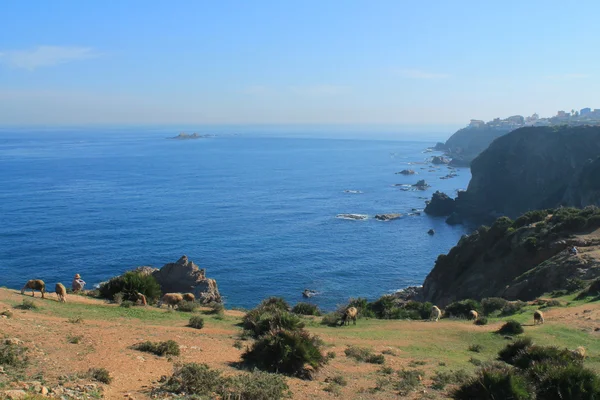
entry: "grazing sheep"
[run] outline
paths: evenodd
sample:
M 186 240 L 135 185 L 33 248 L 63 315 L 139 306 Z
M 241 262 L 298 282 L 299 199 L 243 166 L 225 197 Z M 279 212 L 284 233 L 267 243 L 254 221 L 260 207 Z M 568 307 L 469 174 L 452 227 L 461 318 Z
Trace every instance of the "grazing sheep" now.
M 356 323 L 358 311 L 355 307 L 349 307 L 344 313 L 342 317 L 342 325 L 349 325 L 350 318 L 351 319 L 353 320 L 353 324 L 356 325 Z
M 58 298 L 59 302 L 65 302 L 66 304 L 66 290 L 65 286 L 61 283 L 57 283 L 55 286 L 55 292 Z
M 166 293 L 162 298 L 160 302 L 159 300 L 158 306 L 160 308 L 164 302 L 167 304 L 167 308 L 173 308 L 181 302 L 183 301 L 183 296 L 179 293 Z
M 436 322 L 439 320 L 442 314 L 441 310 L 436 306 L 433 306 L 432 309 L 431 313 L 430 320 L 434 320 Z
M 544 317 L 542 312 L 538 310 L 537 309 L 534 313 L 534 325 L 538 323 L 543 324 L 544 322 Z
M 583 360 L 586 356 L 586 350 L 583 346 L 579 346 L 574 350 L 571 351 L 574 356 Z
M 478 318 L 478 312 L 474 310 L 470 310 L 469 315 L 469 319 L 472 320 L 477 320 Z
M 145 295 L 139 292 L 136 292 L 136 294 L 137 298 L 136 303 L 138 303 L 143 306 L 147 306 L 147 300 Z
M 193 302 L 195 301 L 195 297 L 193 293 L 187 293 L 183 294 L 183 299 L 184 301 Z
M 36 297 L 34 295 L 35 290 L 39 290 L 41 293 L 41 297 L 44 298 L 45 290 L 45 285 L 44 281 L 37 279 L 33 280 L 29 280 L 26 284 L 21 290 L 21 294 L 24 294 L 26 288 L 27 289 L 31 289 L 32 291 L 32 297 Z

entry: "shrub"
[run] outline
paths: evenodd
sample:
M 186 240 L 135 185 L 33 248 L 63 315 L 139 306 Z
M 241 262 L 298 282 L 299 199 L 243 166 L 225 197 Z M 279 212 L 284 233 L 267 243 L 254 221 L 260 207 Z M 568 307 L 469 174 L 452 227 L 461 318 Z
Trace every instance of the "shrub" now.
M 88 372 L 88 376 L 92 379 L 99 382 L 107 384 L 109 384 L 112 382 L 112 378 L 110 375 L 109 371 L 104 368 L 91 368 Z
M 387 355 L 393 356 L 397 356 L 397 354 L 391 349 L 385 349 L 380 353 Z
M 599 227 L 600 227 L 600 215 L 594 215 L 590 217 L 587 220 L 586 228 L 589 229 L 595 229 Z
M 117 304 L 121 304 L 122 303 L 124 298 L 124 294 L 122 292 L 118 292 L 113 295 L 113 302 Z
M 127 300 L 125 300 L 120 303 L 120 307 L 126 308 L 130 308 L 135 305 L 135 303 L 131 301 Z
M 500 315 L 502 316 L 506 316 L 513 315 L 520 311 L 526 304 L 525 302 L 520 301 L 516 300 L 518 301 L 507 302 L 505 306 L 503 308 Z
M 450 371 L 446 372 L 442 371 L 436 371 L 432 378 L 432 388 L 436 390 L 443 390 L 447 384 L 455 384 L 459 385 L 464 383 L 471 377 L 463 370 L 458 370 L 456 371 Z
M 283 298 L 279 297 L 269 297 L 261 302 L 261 304 L 256 308 L 270 308 L 277 309 L 283 311 L 290 311 L 290 307 L 289 305 Z
M 487 317 L 478 317 L 478 319 L 474 322 L 475 324 L 480 326 L 485 325 L 487 325 L 488 321 Z
M 389 375 L 393 374 L 394 370 L 392 367 L 387 366 L 383 366 L 377 371 L 380 373 L 385 375 Z
M 337 312 L 332 312 L 324 315 L 321 321 L 321 324 L 333 327 L 334 326 L 338 326 L 340 323 L 341 319 L 341 315 Z
M 563 305 L 562 304 L 559 300 L 553 299 L 546 301 L 541 308 L 555 307 L 559 307 Z
M 566 399 L 589 400 L 595 400 L 600 398 L 600 379 L 596 373 L 579 365 L 557 366 L 553 365 L 548 367 L 541 364 L 540 368 L 534 368 L 533 374 L 536 385 L 537 398 L 547 400 L 562 400 Z
M 272 372 L 301 377 L 307 377 L 309 372 L 308 366 L 316 371 L 326 362 L 326 357 L 321 353 L 322 341 L 315 336 L 311 336 L 308 332 L 301 330 L 291 331 L 287 330 L 280 330 L 270 332 L 260 337 L 249 350 L 242 354 L 242 358 L 246 363 L 254 366 L 262 370 Z
M 506 363 L 513 364 L 514 360 L 520 352 L 524 351 L 524 350 L 533 345 L 532 339 L 527 337 L 523 337 L 509 344 L 503 349 L 498 353 L 498 358 Z
M 521 334 L 525 331 L 524 330 L 522 326 L 519 322 L 513 320 L 509 320 L 503 325 L 499 328 L 497 332 L 498 334 L 511 335 L 516 335 Z
M 481 306 L 484 314 L 489 315 L 496 311 L 500 311 L 507 305 L 508 301 L 503 298 L 497 297 L 493 297 L 489 298 L 484 298 L 481 302 Z
M 82 317 L 71 317 L 66 321 L 69 323 L 76 324 L 80 324 L 84 321 Z
M 198 304 L 196 302 L 190 301 L 182 301 L 178 303 L 177 307 L 177 311 L 184 312 L 193 312 L 198 308 Z
M 477 344 L 472 344 L 474 345 L 470 345 L 468 349 L 470 351 L 479 353 L 484 348 L 481 345 Z
M 480 311 L 481 307 L 480 303 L 475 300 L 468 299 L 465 300 L 454 302 L 448 305 L 445 309 L 445 315 L 455 317 L 464 318 L 468 318 L 470 310 Z
M 331 382 L 336 384 L 340 386 L 345 386 L 347 385 L 347 381 L 344 377 L 344 376 L 339 374 L 332 377 L 329 377 L 325 379 L 325 382 Z
M 345 353 L 347 357 L 354 358 L 355 360 L 375 364 L 384 364 L 385 360 L 384 356 L 380 354 L 374 354 L 373 351 L 367 348 L 355 346 L 349 346 L 345 349 Z
M 531 345 L 520 351 L 513 357 L 510 363 L 511 364 L 521 369 L 527 369 L 537 364 L 543 363 L 555 365 L 566 366 L 573 364 L 581 364 L 582 360 L 568 349 L 561 349 L 551 346 L 543 346 Z
M 474 365 L 476 366 L 480 366 L 484 364 L 483 363 L 481 360 L 471 357 L 470 356 L 469 362 Z
M 365 317 L 366 318 L 371 318 L 375 317 L 375 313 L 372 309 L 372 307 L 369 303 L 366 298 L 351 298 L 347 306 L 343 307 L 343 311 L 349 307 L 353 307 L 357 308 L 359 318 Z
M 292 331 L 296 330 L 300 330 L 304 328 L 304 323 L 297 315 L 278 309 L 266 308 L 260 309 L 261 308 L 250 311 L 244 318 L 243 321 L 243 328 L 248 331 L 256 338 L 257 338 L 271 331 L 284 329 Z
M 218 302 L 212 302 L 207 305 L 210 309 L 211 310 L 207 313 L 210 314 L 223 315 L 225 310 L 225 308 L 223 304 Z
M 67 342 L 71 344 L 79 344 L 82 338 L 82 335 L 74 336 L 69 335 L 68 337 L 67 335 Z
M 274 374 L 258 371 L 234 376 L 225 379 L 218 392 L 222 399 L 249 400 L 278 400 L 290 397 L 289 388 L 285 380 L 282 376 Z
M 172 356 L 180 356 L 180 350 L 179 346 L 176 342 L 172 340 L 161 342 L 153 342 L 147 341 L 136 344 L 132 346 L 133 349 L 139 351 L 152 353 L 159 356 L 163 356 L 167 355 Z
M 452 398 L 458 400 L 489 399 L 498 399 L 527 400 L 535 398 L 531 387 L 525 378 L 517 374 L 509 366 L 494 365 L 481 368 L 475 377 L 466 382 L 456 389 L 451 394 Z
M 23 368 L 27 366 L 29 361 L 27 355 L 27 348 L 19 344 L 13 344 L 10 342 L 6 341 L 4 342 L 0 342 L 0 366 L 6 366 L 11 367 L 19 369 Z
M 204 325 L 204 321 L 202 317 L 198 316 L 194 316 L 189 319 L 188 326 L 197 329 L 202 329 Z
M 332 351 L 328 352 L 327 352 L 326 356 L 327 360 L 330 360 L 335 358 L 336 357 L 336 353 Z
M 513 228 L 517 229 L 523 226 L 542 221 L 549 215 L 549 210 L 535 210 L 527 212 L 516 219 L 512 225 Z
M 415 301 L 409 301 L 403 304 L 403 308 L 406 310 L 411 310 L 415 311 L 419 313 L 419 319 L 429 319 L 432 311 L 433 304 L 429 302 L 425 302 L 423 303 Z M 413 318 L 416 319 L 418 318 Z
M 176 366 L 173 375 L 163 384 L 163 389 L 170 392 L 179 393 L 184 393 L 187 395 L 210 396 L 215 392 L 221 383 L 221 372 L 216 370 L 211 370 L 209 366 L 205 364 L 191 363 L 182 365 Z
M 293 307 L 291 312 L 295 314 L 303 315 L 320 316 L 321 314 L 320 310 L 319 309 L 316 305 L 309 303 L 303 302 L 299 302 Z
M 0 316 L 5 316 L 7 318 L 12 318 L 13 316 L 13 312 L 7 309 L 1 312 L 0 311 Z
M 596 278 L 588 287 L 588 288 L 581 292 L 576 298 L 577 300 L 586 298 L 584 297 L 592 296 L 596 296 L 600 295 L 600 278 Z
M 571 278 L 566 280 L 565 289 L 568 293 L 573 293 L 582 290 L 586 286 L 585 282 L 581 279 L 577 278 Z
M 118 293 L 122 293 L 121 300 L 137 301 L 137 292 L 144 294 L 148 302 L 153 302 L 159 299 L 162 293 L 159 284 L 154 276 L 148 275 L 133 271 L 129 271 L 122 275 L 112 278 L 107 282 L 101 284 L 99 288 L 99 293 L 101 297 L 113 300 Z
M 341 396 L 341 394 L 342 394 L 340 385 L 330 382 L 322 389 L 325 391 L 331 393 L 335 396 Z
M 38 306 L 31 300 L 27 299 L 23 299 L 22 304 L 18 305 L 17 304 L 14 308 L 18 309 L 27 310 L 37 310 L 38 308 Z
M 529 237 L 524 241 L 523 245 L 526 250 L 533 253 L 534 252 L 537 250 L 538 246 L 537 239 L 534 237 Z
M 508 230 L 513 225 L 513 221 L 509 218 L 504 216 L 497 219 L 492 225 L 489 230 L 488 235 L 496 239 L 502 237 Z
M 412 391 L 416 390 L 417 387 L 421 385 L 421 381 L 424 374 L 421 370 L 408 370 L 404 369 L 398 372 L 399 381 L 394 386 L 401 396 L 406 396 Z

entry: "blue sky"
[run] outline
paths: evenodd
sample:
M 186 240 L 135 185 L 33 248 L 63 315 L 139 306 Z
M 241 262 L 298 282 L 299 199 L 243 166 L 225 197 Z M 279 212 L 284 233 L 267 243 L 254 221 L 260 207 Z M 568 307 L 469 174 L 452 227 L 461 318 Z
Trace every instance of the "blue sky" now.
M 600 108 L 600 24 L 600 2 L 583 0 L 576 3 L 557 1 L 351 1 L 183 1 L 134 0 L 122 1 L 18 1 L 0 1 L 0 124 L 179 124 L 183 123 L 272 124 L 333 124 L 464 125 L 471 118 L 487 119 L 537 112 L 546 117 L 561 109 Z

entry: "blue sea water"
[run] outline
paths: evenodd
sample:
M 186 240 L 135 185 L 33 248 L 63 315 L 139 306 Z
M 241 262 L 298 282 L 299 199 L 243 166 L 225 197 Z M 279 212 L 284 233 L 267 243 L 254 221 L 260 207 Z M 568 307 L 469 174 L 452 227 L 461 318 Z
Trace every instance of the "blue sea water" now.
M 72 130 L 66 131 L 4 130 L 0 132 L 0 285 L 19 289 L 27 279 L 40 278 L 53 288 L 55 282 L 69 283 L 75 273 L 80 273 L 90 286 L 140 265 L 161 266 L 185 254 L 216 279 L 228 306 L 252 307 L 268 295 L 282 296 L 292 303 L 303 300 L 300 292 L 307 287 L 321 293 L 310 300 L 327 310 L 357 296 L 373 299 L 409 285 L 421 284 L 439 254 L 447 252 L 467 230 L 461 226 L 447 226 L 442 218 L 406 215 L 414 208 L 422 209 L 435 189 L 450 193 L 467 187 L 470 177 L 469 169 L 459 169 L 457 178 L 441 180 L 449 172 L 445 166 L 431 170 L 431 166 L 411 163 L 424 161 L 430 155 L 422 152 L 432 141 L 331 139 L 278 137 L 271 135 L 220 135 L 214 138 L 183 141 L 164 139 L 177 133 L 171 130 Z M 425 191 L 403 191 L 392 185 L 414 183 L 424 178 L 432 187 Z M 404 213 L 401 219 L 382 223 L 372 218 L 376 213 Z M 335 218 L 339 213 L 368 214 L 370 218 L 361 222 Z M 394 174 L 407 167 L 416 170 L 419 175 L 407 176 Z M 431 227 L 437 232 L 433 237 L 426 234 Z M 344 193 L 356 189 L 360 194 Z

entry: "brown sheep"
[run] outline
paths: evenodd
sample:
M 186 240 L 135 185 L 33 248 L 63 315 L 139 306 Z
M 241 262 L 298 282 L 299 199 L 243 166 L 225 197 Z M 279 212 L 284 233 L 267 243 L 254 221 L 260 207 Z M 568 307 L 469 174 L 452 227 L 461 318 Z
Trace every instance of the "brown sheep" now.
M 434 320 L 436 322 L 439 320 L 442 314 L 441 310 L 436 306 L 433 306 L 432 309 L 431 313 L 430 320 Z
M 55 292 L 58 298 L 59 302 L 65 302 L 66 304 L 66 290 L 65 286 L 61 283 L 57 283 L 55 286 Z
M 586 350 L 583 346 L 579 346 L 574 350 L 571 351 L 573 355 L 577 358 L 580 358 L 581 360 L 585 359 L 586 355 Z
M 545 323 L 544 322 L 544 317 L 542 312 L 538 310 L 537 309 L 534 313 L 534 325 L 538 323 L 541 324 Z
M 143 306 L 147 306 L 148 305 L 146 296 L 143 294 L 139 292 L 136 292 L 137 299 L 136 302 Z
M 181 302 L 183 301 L 183 296 L 179 293 L 168 293 L 164 295 L 163 296 L 160 302 L 159 300 L 158 307 L 160 308 L 164 302 L 165 303 L 166 303 L 168 308 L 173 308 Z
M 45 284 L 43 280 L 35 279 L 37 280 L 29 280 L 21 290 L 21 294 L 24 294 L 26 288 L 27 289 L 31 289 L 32 291 L 32 297 L 36 297 L 34 295 L 35 290 L 39 290 L 41 293 L 41 297 L 44 298 L 45 291 Z
M 187 293 L 183 294 L 183 299 L 184 301 L 193 302 L 195 301 L 195 295 L 192 293 Z
M 354 307 L 349 307 L 344 313 L 342 317 L 342 325 L 349 325 L 350 319 L 354 320 L 353 321 L 353 324 L 356 325 L 357 316 L 358 314 L 358 310 Z
M 472 320 L 477 320 L 478 318 L 478 312 L 474 310 L 470 310 L 469 315 L 469 319 Z

